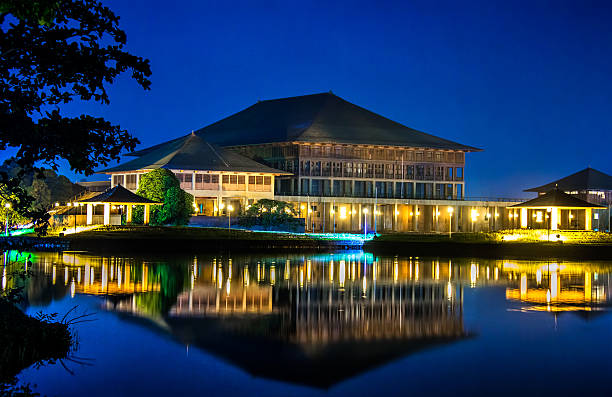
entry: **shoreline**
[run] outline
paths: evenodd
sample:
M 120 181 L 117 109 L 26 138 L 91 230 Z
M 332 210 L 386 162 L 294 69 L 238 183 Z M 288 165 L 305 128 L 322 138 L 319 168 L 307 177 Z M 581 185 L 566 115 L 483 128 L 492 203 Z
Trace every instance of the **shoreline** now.
M 599 242 L 588 241 L 548 242 L 495 241 L 487 235 L 471 234 L 453 236 L 452 240 L 442 235 L 380 235 L 362 245 L 361 241 L 348 239 L 327 239 L 305 234 L 296 234 L 273 232 L 255 232 L 209 228 L 173 227 L 126 227 L 103 228 L 62 237 L 42 237 L 26 236 L 0 237 L 0 246 L 4 249 L 35 250 L 40 251 L 79 251 L 128 253 L 202 251 L 218 252 L 273 251 L 293 252 L 297 251 L 316 252 L 326 252 L 352 250 L 362 250 L 377 254 L 412 256 L 432 256 L 533 259 L 585 259 L 612 260 L 612 242 L 605 241 Z

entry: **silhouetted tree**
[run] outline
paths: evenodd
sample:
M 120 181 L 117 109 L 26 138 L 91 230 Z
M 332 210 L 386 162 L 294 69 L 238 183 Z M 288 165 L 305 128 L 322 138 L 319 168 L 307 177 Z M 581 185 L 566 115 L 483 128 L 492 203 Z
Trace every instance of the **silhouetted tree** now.
M 66 159 L 72 170 L 89 175 L 97 167 L 118 159 L 123 150 L 133 150 L 138 141 L 125 130 L 104 119 L 85 114 L 75 117 L 62 115 L 61 106 L 74 100 L 91 101 L 108 104 L 109 98 L 106 86 L 114 81 L 119 74 L 126 72 L 144 89 L 149 89 L 151 72 L 148 60 L 125 52 L 126 34 L 119 27 L 119 18 L 109 9 L 96 0 L 0 0 L 0 149 L 17 148 L 16 158 L 21 171 L 19 175 L 11 177 L 5 172 L 0 172 L 0 182 L 5 188 L 0 195 L 9 192 L 8 200 L 17 197 L 16 209 L 26 215 L 35 217 L 39 221 L 45 220 L 44 211 L 32 211 L 32 197 L 20 185 L 22 175 L 36 168 L 43 175 L 38 166 L 45 164 L 57 171 L 59 159 Z

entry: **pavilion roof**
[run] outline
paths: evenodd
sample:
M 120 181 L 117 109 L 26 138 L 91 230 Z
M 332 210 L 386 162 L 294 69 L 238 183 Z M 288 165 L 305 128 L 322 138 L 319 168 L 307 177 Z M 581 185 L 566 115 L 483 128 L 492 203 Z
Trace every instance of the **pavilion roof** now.
M 195 134 L 204 137 L 207 141 L 223 146 L 235 146 L 285 142 L 328 143 L 378 145 L 465 151 L 469 152 L 482 150 L 438 137 L 406 126 L 349 102 L 331 93 L 316 94 L 260 101 L 247 108 L 219 121 L 195 131 Z M 128 155 L 141 156 L 164 145 L 186 140 L 188 136 L 184 136 L 174 140 L 134 152 Z
M 136 204 L 143 205 L 141 204 L 161 205 L 162 203 L 145 198 L 132 192 L 120 185 L 118 185 L 110 189 L 93 197 L 78 201 L 78 202 L 89 203 L 100 203 L 123 204 Z
M 554 207 L 577 208 L 605 208 L 604 206 L 593 204 L 572 195 L 568 194 L 557 188 L 554 188 L 546 193 L 535 198 L 522 203 L 511 206 L 512 207 Z
M 585 169 L 560 179 L 541 186 L 532 188 L 525 190 L 527 192 L 537 192 L 541 193 L 549 191 L 557 186 L 560 190 L 569 191 L 598 190 L 612 190 L 612 176 L 609 175 L 589 167 Z
M 288 176 L 287 172 L 272 168 L 230 150 L 221 148 L 211 144 L 195 134 L 191 134 L 182 139 L 167 142 L 158 146 L 153 150 L 135 159 L 120 165 L 99 172 L 104 173 L 141 170 L 149 170 L 161 168 L 179 170 L 225 171 L 230 172 L 247 172 L 268 173 Z

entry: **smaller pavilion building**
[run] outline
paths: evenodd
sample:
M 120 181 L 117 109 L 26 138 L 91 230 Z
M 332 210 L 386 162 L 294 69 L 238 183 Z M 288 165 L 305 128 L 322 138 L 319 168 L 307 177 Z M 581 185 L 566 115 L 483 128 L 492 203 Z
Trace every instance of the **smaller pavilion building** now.
M 111 187 L 121 185 L 132 191 L 137 191 L 141 175 L 161 167 L 170 170 L 179 178 L 181 188 L 194 196 L 196 215 L 221 216 L 224 210 L 233 209 L 237 211 L 260 199 L 274 199 L 274 177 L 282 175 L 290 175 L 290 173 L 272 168 L 232 151 L 211 144 L 193 133 L 191 135 L 155 146 L 141 156 L 118 166 L 99 172 L 111 175 Z
M 606 209 L 603 205 L 593 204 L 572 195 L 566 193 L 557 188 L 555 188 L 531 200 L 518 204 L 509 207 L 509 217 L 513 228 L 547 229 L 554 230 L 593 230 L 592 219 L 592 210 Z
M 135 194 L 120 185 L 118 185 L 106 191 L 93 197 L 75 202 L 81 204 L 85 204 L 87 208 L 86 224 L 90 225 L 94 224 L 94 219 L 95 207 L 102 204 L 104 208 L 103 219 L 103 225 L 111 225 L 111 211 L 125 211 L 126 220 L 129 224 L 132 220 L 133 209 L 134 205 L 144 205 L 144 224 L 148 224 L 150 219 L 150 207 L 153 205 L 162 205 L 162 203 L 151 200 Z

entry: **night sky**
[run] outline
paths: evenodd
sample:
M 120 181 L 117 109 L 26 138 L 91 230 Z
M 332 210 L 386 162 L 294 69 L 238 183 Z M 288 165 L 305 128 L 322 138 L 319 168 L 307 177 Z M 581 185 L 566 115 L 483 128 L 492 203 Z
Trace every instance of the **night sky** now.
M 564 1 L 455 1 L 351 2 L 265 1 L 238 2 L 120 0 L 104 2 L 121 17 L 121 25 L 128 35 L 128 50 L 152 61 L 152 91 L 145 92 L 125 75 L 110 89 L 112 105 L 106 107 L 78 104 L 68 106 L 69 113 L 92 112 L 121 125 L 141 140 L 141 148 L 188 133 L 245 108 L 259 100 L 331 91 L 336 95 L 413 128 L 485 150 L 467 155 L 466 196 L 531 197 L 521 190 L 568 175 L 589 166 L 611 174 L 612 137 L 612 2 Z

